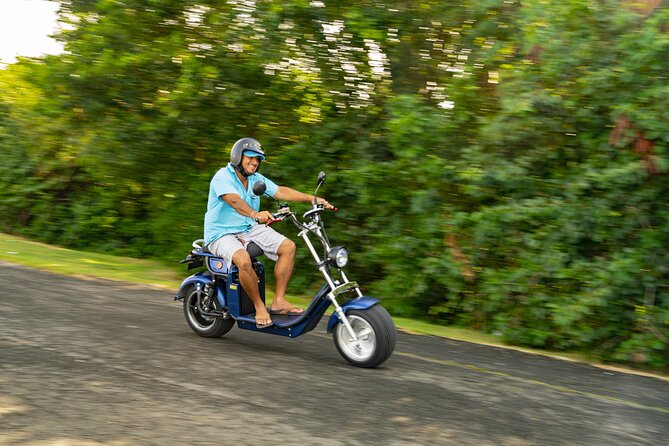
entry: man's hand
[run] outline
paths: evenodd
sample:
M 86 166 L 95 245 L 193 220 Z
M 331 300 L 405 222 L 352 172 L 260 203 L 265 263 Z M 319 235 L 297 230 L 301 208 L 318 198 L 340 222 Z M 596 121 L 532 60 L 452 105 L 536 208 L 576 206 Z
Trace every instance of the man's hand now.
M 253 212 L 251 217 L 253 218 L 260 223 L 267 223 L 267 222 L 272 220 L 273 219 L 272 214 L 268 211 L 259 211 L 257 212 Z
M 326 208 L 327 209 L 331 210 L 335 209 L 335 207 L 331 205 L 328 201 L 321 197 L 316 197 L 316 204 L 320 205 Z

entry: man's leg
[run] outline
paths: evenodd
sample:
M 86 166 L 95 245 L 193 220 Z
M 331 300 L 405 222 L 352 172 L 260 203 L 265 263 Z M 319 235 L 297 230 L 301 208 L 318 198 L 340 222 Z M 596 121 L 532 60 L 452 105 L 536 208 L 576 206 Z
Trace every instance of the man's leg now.
M 258 225 L 251 230 L 246 239 L 256 243 L 264 251 L 266 256 L 272 260 L 277 261 L 274 269 L 275 283 L 275 294 L 270 309 L 272 314 L 300 313 L 304 311 L 286 301 L 286 290 L 293 271 L 296 249 L 295 243 L 271 228 L 264 225 Z
M 234 253 L 233 258 L 233 262 L 237 267 L 239 271 L 239 279 L 242 287 L 251 300 L 256 311 L 255 319 L 257 324 L 262 325 L 267 325 L 272 323 L 271 318 L 260 296 L 257 276 L 253 268 L 249 255 L 245 250 L 241 249 Z
M 275 294 L 270 309 L 274 312 L 284 311 L 294 313 L 300 313 L 302 310 L 287 302 L 285 297 L 288 284 L 293 272 L 296 249 L 295 243 L 291 240 L 285 239 L 281 244 L 278 251 L 278 259 L 276 263 L 274 271 L 275 279 Z

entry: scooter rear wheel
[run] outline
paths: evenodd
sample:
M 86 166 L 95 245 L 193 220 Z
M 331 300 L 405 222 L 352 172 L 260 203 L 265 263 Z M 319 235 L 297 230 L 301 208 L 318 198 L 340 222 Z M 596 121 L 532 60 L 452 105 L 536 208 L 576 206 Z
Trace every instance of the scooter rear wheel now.
M 211 338 L 220 337 L 227 333 L 234 325 L 234 319 L 224 319 L 220 317 L 204 315 L 199 309 L 197 304 L 198 296 L 198 290 L 194 288 L 188 292 L 183 300 L 183 305 L 184 313 L 187 323 L 194 332 L 203 337 L 207 337 Z M 220 311 L 219 303 L 214 299 L 204 303 L 204 307 L 208 307 L 212 310 Z
M 346 316 L 358 339 L 357 343 L 352 339 L 345 325 L 341 322 L 336 325 L 333 331 L 333 340 L 338 351 L 348 362 L 355 366 L 368 368 L 376 367 L 388 359 L 394 350 L 396 343 L 397 331 L 390 314 L 379 304 L 364 310 L 350 310 Z

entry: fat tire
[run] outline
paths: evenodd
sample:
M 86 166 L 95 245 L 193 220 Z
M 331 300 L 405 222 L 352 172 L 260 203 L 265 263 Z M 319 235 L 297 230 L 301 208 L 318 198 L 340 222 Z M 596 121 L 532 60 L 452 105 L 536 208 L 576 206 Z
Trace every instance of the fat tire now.
M 377 367 L 388 359 L 395 349 L 397 337 L 397 330 L 391 316 L 382 306 L 378 304 L 363 310 L 351 310 L 346 313 L 347 317 L 355 317 L 363 319 L 370 327 L 373 330 L 375 338 L 375 349 L 369 358 L 360 359 L 350 355 L 342 345 L 346 342 L 341 336 L 346 336 L 345 327 L 340 321 L 335 327 L 333 331 L 333 339 L 336 347 L 340 354 L 351 364 L 358 367 L 371 368 Z
M 208 338 L 217 338 L 222 336 L 231 330 L 235 323 L 235 319 L 225 319 L 218 317 L 202 316 L 197 308 L 197 290 L 193 286 L 186 294 L 183 300 L 183 305 L 184 315 L 189 326 L 194 332 L 200 336 Z M 213 305 L 216 310 L 221 311 L 220 306 L 214 298 Z

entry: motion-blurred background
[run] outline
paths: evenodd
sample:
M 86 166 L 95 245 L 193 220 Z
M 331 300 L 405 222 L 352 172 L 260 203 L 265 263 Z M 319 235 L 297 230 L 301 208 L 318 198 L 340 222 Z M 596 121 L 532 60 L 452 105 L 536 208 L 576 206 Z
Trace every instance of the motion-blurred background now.
M 64 0 L 59 3 L 61 53 L 35 58 L 23 58 L 0 69 L 0 230 L 78 249 L 158 259 L 172 264 L 187 252 L 193 239 L 201 237 L 209 180 L 228 160 L 231 143 L 246 135 L 260 140 L 268 155 L 260 171 L 279 184 L 310 192 L 321 169 L 329 174 L 321 193 L 341 210 L 329 225 L 331 237 L 352 250 L 352 276 L 363 281 L 393 314 L 476 328 L 521 345 L 588 351 L 604 359 L 663 369 L 669 367 L 669 15 L 666 2 L 623 0 L 512 1 L 438 1 Z M 316 279 L 303 248 L 290 292 L 299 293 Z M 292 227 L 279 228 L 294 239 Z

